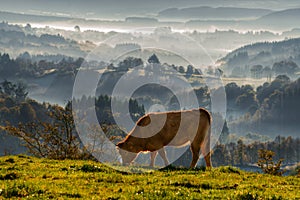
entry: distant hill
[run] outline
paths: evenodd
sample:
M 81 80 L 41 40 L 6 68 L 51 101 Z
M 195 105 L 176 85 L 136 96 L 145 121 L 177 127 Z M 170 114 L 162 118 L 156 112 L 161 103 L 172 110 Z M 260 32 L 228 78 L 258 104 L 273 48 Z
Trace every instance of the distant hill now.
M 17 25 L 12 25 L 5 22 L 0 22 L 0 52 L 4 52 L 9 53 L 11 57 L 16 57 L 22 53 L 27 52 L 32 55 L 43 54 L 53 55 L 60 54 L 75 57 L 84 57 L 87 51 L 91 49 L 86 49 L 84 44 L 78 42 L 64 37 L 61 35 L 56 33 L 50 34 L 36 34 L 35 30 L 28 26 L 24 27 Z
M 272 67 L 275 62 L 279 62 L 285 60 L 289 60 L 294 62 L 300 66 L 300 38 L 291 39 L 277 42 L 268 42 L 256 43 L 244 46 L 235 50 L 228 54 L 223 58 L 218 61 L 218 63 L 222 63 L 222 65 L 225 71 L 231 73 L 231 71 L 238 67 L 242 68 L 249 67 L 256 65 L 260 65 Z
M 290 9 L 281 11 L 273 12 L 261 17 L 255 21 L 258 22 L 256 23 L 269 27 L 276 27 L 284 29 L 287 29 L 296 28 L 300 27 L 300 20 L 299 22 L 300 16 L 300 8 L 295 8 L 297 9 Z
M 14 22 L 16 23 L 19 22 L 23 23 L 27 21 L 28 23 L 37 22 L 42 22 L 61 21 L 65 21 L 70 20 L 73 18 L 54 16 L 36 15 L 27 14 L 23 14 L 17 13 L 0 11 L 0 17 L 1 21 L 5 21 Z
M 240 8 L 230 7 L 220 7 L 212 8 L 214 7 L 201 6 L 203 7 L 178 8 L 172 8 L 166 9 L 158 13 L 157 18 L 161 20 L 169 20 L 186 21 L 188 26 L 191 27 L 206 28 L 211 26 L 215 26 L 221 29 L 226 29 L 230 28 L 237 29 L 269 29 L 281 31 L 300 27 L 300 20 L 296 20 L 300 18 L 300 8 L 283 10 L 281 11 L 274 11 L 267 9 Z
M 219 7 L 215 8 L 211 7 L 204 6 L 200 7 L 194 7 L 178 9 L 179 8 L 170 8 L 159 12 L 158 16 L 159 18 L 180 19 L 227 19 L 225 20 L 232 19 L 245 19 L 262 17 L 263 16 L 272 13 L 272 10 L 264 9 L 253 9 L 245 8 L 223 7 Z

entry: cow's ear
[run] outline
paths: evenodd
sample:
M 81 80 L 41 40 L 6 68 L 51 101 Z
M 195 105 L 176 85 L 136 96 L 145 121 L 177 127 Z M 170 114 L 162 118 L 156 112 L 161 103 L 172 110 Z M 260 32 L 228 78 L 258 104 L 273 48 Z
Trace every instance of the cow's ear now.
M 140 126 L 144 127 L 150 124 L 151 123 L 151 119 L 149 115 L 146 115 L 141 118 L 140 119 L 137 123 L 138 126 Z

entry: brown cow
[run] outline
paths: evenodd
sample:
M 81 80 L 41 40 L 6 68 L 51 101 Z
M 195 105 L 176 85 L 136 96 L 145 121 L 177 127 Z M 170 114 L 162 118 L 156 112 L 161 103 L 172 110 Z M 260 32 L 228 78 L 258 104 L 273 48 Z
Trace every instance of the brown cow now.
M 199 158 L 200 149 L 205 159 L 207 167 L 211 167 L 210 136 L 211 118 L 210 112 L 202 108 L 197 109 L 184 111 L 177 111 L 157 113 L 150 113 L 140 118 L 137 122 L 135 126 L 130 132 L 125 139 L 117 144 L 121 156 L 124 164 L 129 164 L 137 157 L 138 153 L 150 151 L 151 153 L 151 161 L 150 166 L 154 167 L 155 158 L 158 152 L 164 161 L 165 165 L 169 164 L 164 148 L 164 146 L 185 146 L 190 142 L 191 146 L 190 148 L 192 152 L 192 161 L 190 165 L 192 169 L 196 164 Z M 162 124 L 159 130 L 155 130 L 159 125 L 157 124 Z M 197 126 L 199 128 L 195 130 Z M 151 134 L 151 132 L 156 134 Z

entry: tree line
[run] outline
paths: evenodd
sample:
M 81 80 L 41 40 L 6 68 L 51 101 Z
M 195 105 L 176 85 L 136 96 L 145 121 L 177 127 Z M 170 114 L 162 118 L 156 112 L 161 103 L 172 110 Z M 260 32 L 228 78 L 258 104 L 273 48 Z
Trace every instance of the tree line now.
M 59 61 L 56 62 L 52 61 L 43 60 L 37 61 L 33 61 L 31 55 L 26 52 L 15 59 L 14 59 L 9 56 L 10 55 L 5 53 L 3 54 L 0 53 L 0 78 L 12 79 L 17 77 L 20 78 L 36 78 L 42 76 L 46 74 L 51 70 L 55 69 L 57 72 L 62 74 L 71 72 L 75 74 L 85 59 L 81 58 L 76 59 L 69 57 L 64 57 Z
M 264 149 L 270 150 L 275 153 L 273 160 L 277 162 L 282 159 L 284 164 L 294 164 L 300 161 L 300 138 L 285 137 L 281 136 L 277 136 L 274 141 L 264 142 L 255 141 L 254 143 L 246 144 L 241 140 L 236 143 L 220 144 L 216 145 L 213 151 L 212 160 L 215 166 L 227 165 L 240 166 L 245 166 L 251 164 L 256 164 L 259 159 L 259 153 L 258 155 L 259 150 Z
M 228 109 L 228 117 L 231 129 L 234 132 L 248 131 L 262 133 L 272 133 L 275 126 L 277 130 L 285 131 L 287 135 L 296 135 L 296 130 L 299 126 L 297 119 L 299 118 L 300 108 L 299 104 L 300 98 L 300 78 L 295 81 L 291 81 L 289 77 L 285 75 L 279 75 L 271 82 L 267 82 L 256 88 L 256 89 L 249 85 L 238 86 L 236 83 L 228 83 L 225 87 Z M 274 137 L 277 136 L 273 134 Z

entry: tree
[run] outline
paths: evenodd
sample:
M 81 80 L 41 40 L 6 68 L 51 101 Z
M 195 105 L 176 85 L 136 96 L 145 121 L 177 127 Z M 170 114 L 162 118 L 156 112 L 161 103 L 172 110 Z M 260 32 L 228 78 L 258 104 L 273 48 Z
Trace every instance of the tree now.
M 273 67 L 272 68 L 272 69 L 275 73 L 277 75 L 287 74 L 290 75 L 294 75 L 295 72 L 299 71 L 299 67 L 298 66 L 295 62 L 291 61 L 284 60 L 284 61 L 274 63 Z
M 194 74 L 194 67 L 192 65 L 188 65 L 187 68 L 186 74 L 190 75 Z
M 183 66 L 179 66 L 178 71 L 178 72 L 183 74 L 184 72 L 185 74 L 185 70 Z
M 236 105 L 241 109 L 247 109 L 249 111 L 250 108 L 254 106 L 257 107 L 257 102 L 255 98 L 255 92 L 253 91 L 248 90 L 248 91 L 237 97 L 236 101 Z
M 148 63 L 153 64 L 160 64 L 160 62 L 157 56 L 155 55 L 157 54 L 153 54 L 153 55 L 149 57 L 148 62 Z
M 34 122 L 32 121 L 36 120 L 36 113 L 35 111 L 29 103 L 25 102 L 23 102 L 22 104 L 21 102 L 20 109 L 20 119 L 21 121 L 26 123 L 30 122 Z
M 142 66 L 143 64 L 143 63 L 142 59 L 138 58 L 130 57 L 128 57 L 122 61 L 118 64 L 118 70 L 123 71 L 129 71 L 127 70 L 135 67 Z
M 225 90 L 226 94 L 227 102 L 231 102 L 236 100 L 236 99 L 241 93 L 241 88 L 234 82 L 230 82 L 232 83 L 228 83 L 225 87 Z
M 281 159 L 276 163 L 273 162 L 273 156 L 276 154 L 272 151 L 263 149 L 258 150 L 259 158 L 257 165 L 262 169 L 264 173 L 273 175 L 277 175 L 281 176 L 282 175 L 284 171 L 281 171 L 280 168 L 283 161 L 283 159 Z
M 14 94 L 15 86 L 14 84 L 6 80 L 2 83 L 2 87 L 4 91 L 4 93 L 10 96 L 12 96 Z
M 32 29 L 31 25 L 30 25 L 28 22 L 24 28 L 27 32 L 30 32 Z
M 215 70 L 215 75 L 221 77 L 223 76 L 224 72 L 222 69 L 218 68 Z
M 77 24 L 74 28 L 74 29 L 76 32 L 80 32 L 81 30 L 79 26 Z
M 26 88 L 25 84 L 19 82 L 16 86 L 15 91 L 16 99 L 19 103 L 20 102 L 24 101 L 28 94 L 27 90 L 26 92 Z
M 251 76 L 254 78 L 261 78 L 263 74 L 263 66 L 261 65 L 255 65 L 250 68 Z
M 220 143 L 223 144 L 227 142 L 229 134 L 229 130 L 226 119 L 221 133 L 221 134 L 219 138 Z
M 207 69 L 207 74 L 212 75 L 214 75 L 215 74 L 214 69 L 212 66 L 208 66 Z
M 235 160 L 236 164 L 243 166 L 244 165 L 246 160 L 245 151 L 245 146 L 242 140 L 240 140 L 242 139 L 238 140 L 237 144 L 237 148 L 235 154 Z
M 267 68 L 266 66 L 263 70 L 263 76 L 268 78 L 269 82 L 270 81 L 272 76 L 272 72 L 271 68 L 267 66 Z
M 201 70 L 202 69 L 196 68 L 194 70 L 194 74 L 197 75 L 202 75 L 203 74 Z
M 54 159 L 78 159 L 87 158 L 91 155 L 83 149 L 81 143 L 75 129 L 75 126 L 72 114 L 70 103 L 64 108 L 57 106 L 51 107 L 48 114 L 50 118 L 50 122 L 43 122 L 38 120 L 25 123 L 21 123 L 16 127 L 9 124 L 4 129 L 9 133 L 20 138 L 28 149 L 30 153 L 36 156 L 40 157 L 44 157 Z

